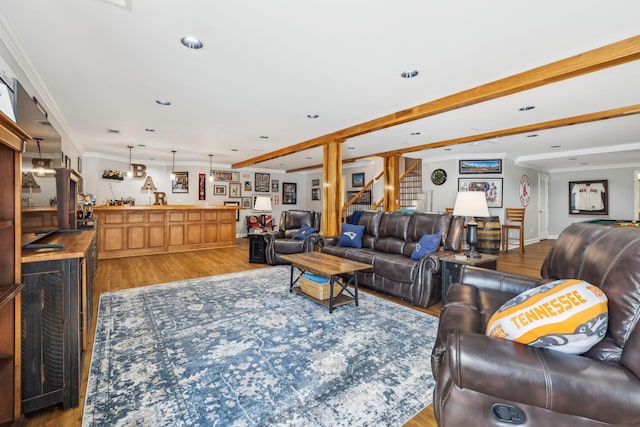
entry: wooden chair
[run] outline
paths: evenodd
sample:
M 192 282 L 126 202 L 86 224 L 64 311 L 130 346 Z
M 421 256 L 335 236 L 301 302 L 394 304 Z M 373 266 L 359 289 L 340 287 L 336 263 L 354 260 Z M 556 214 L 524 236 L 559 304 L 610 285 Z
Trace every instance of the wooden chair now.
M 447 208 L 449 207 L 445 208 L 446 213 L 453 213 L 454 209 L 455 208 Z
M 508 250 L 510 242 L 518 241 L 520 253 L 524 253 L 524 224 L 525 208 L 505 208 L 505 220 L 502 226 L 502 251 L 504 252 Z M 511 230 L 518 230 L 518 237 L 510 237 L 509 232 Z

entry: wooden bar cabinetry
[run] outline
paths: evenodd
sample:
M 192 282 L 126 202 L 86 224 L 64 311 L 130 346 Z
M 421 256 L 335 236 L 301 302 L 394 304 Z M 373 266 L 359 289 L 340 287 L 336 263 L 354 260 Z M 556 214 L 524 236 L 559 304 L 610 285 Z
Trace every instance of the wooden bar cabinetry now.
M 227 206 L 206 207 L 192 206 L 97 206 L 92 209 L 99 222 L 99 258 L 103 259 L 196 250 L 236 245 L 236 208 Z
M 93 281 L 97 264 L 97 236 L 95 230 L 75 230 L 54 233 L 38 240 L 37 244 L 63 245 L 59 248 L 22 249 L 22 275 L 24 286 L 22 293 L 22 406 L 24 414 L 52 405 L 61 404 L 64 409 L 78 406 L 84 352 L 87 347 L 92 314 Z
M 21 234 L 21 210 L 20 212 L 22 150 L 23 142 L 31 138 L 1 111 L 0 113 L 0 183 L 0 352 L 0 424 L 10 424 L 21 419 L 21 378 L 20 374 L 21 352 L 20 340 L 21 332 L 21 272 L 20 268 Z

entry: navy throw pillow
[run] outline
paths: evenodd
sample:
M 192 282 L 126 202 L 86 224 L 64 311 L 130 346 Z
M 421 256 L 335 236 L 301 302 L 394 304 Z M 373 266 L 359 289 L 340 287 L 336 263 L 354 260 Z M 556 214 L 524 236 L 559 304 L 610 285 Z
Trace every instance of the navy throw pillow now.
M 358 225 L 361 216 L 364 211 L 360 210 L 355 210 L 349 218 L 348 222 L 349 224 Z
M 365 226 L 356 225 L 344 223 L 342 225 L 342 229 L 337 246 L 344 247 L 362 248 L 362 240 L 364 232 Z
M 296 239 L 305 240 L 310 234 L 318 232 L 319 230 L 308 225 L 304 224 L 300 227 L 300 228 L 298 232 L 294 237 Z
M 441 237 L 441 233 L 437 233 L 432 235 L 425 233 L 420 239 L 413 251 L 411 255 L 411 260 L 418 260 L 427 254 L 433 253 L 439 248 L 440 244 Z

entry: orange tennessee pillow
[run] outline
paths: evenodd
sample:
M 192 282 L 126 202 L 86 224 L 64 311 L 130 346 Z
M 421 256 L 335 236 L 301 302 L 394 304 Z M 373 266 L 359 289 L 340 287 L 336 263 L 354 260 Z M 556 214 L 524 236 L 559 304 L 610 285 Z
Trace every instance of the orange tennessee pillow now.
M 561 352 L 579 354 L 584 353 L 603 338 L 607 330 L 608 316 L 607 297 L 601 289 L 584 281 L 576 279 L 567 279 L 552 282 L 526 291 L 508 301 L 494 313 L 489 322 L 486 331 L 487 335 L 506 339 L 536 347 L 542 347 Z

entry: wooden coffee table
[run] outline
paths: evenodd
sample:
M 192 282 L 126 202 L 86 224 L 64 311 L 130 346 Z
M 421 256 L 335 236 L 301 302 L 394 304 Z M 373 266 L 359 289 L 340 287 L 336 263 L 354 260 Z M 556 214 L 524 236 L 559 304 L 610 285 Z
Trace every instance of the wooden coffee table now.
M 358 271 L 372 268 L 371 265 L 319 252 L 309 252 L 281 256 L 281 259 L 291 263 L 290 292 L 296 292 L 306 296 L 323 305 L 329 308 L 330 314 L 335 307 L 353 302 L 358 306 L 358 281 L 356 272 Z M 299 286 L 294 286 L 304 273 L 310 273 L 316 275 L 330 278 L 330 291 L 328 300 L 319 300 L 302 292 Z M 350 274 L 351 278 L 345 281 L 338 276 L 345 273 Z M 341 286 L 340 292 L 334 297 L 334 286 Z M 296 269 L 301 270 L 296 277 L 293 270 Z M 353 292 L 347 286 L 353 283 Z

